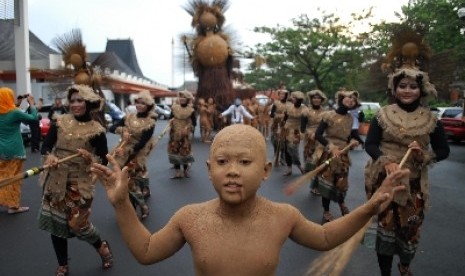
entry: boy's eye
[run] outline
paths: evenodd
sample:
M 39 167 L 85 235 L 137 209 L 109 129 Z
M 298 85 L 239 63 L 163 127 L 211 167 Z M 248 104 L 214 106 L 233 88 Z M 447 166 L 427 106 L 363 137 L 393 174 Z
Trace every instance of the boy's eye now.
M 223 165 L 227 164 L 227 160 L 225 159 L 217 159 L 217 164 L 222 165 Z
M 252 162 L 249 160 L 247 160 L 243 159 L 245 160 L 240 160 L 240 163 L 243 165 L 248 165 Z

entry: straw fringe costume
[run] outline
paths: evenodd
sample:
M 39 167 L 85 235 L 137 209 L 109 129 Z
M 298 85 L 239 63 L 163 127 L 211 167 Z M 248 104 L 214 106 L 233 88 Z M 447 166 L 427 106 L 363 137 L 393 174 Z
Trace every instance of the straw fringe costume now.
M 340 157 L 333 160 L 330 164 L 318 177 L 319 187 L 319 191 L 323 197 L 339 203 L 343 201 L 346 195 L 348 188 L 348 178 L 349 168 L 351 164 L 349 155 L 347 153 L 343 153 Z M 329 142 L 325 148 L 322 144 L 318 144 L 313 158 L 318 159 L 318 165 L 331 157 L 330 149 L 335 146 L 341 149 L 348 145 L 348 137 L 350 136 L 352 121 L 352 116 L 348 113 L 342 115 L 333 110 L 323 114 L 322 121 L 328 126 L 325 130 L 325 139 Z
M 306 122 L 303 122 L 308 112 L 308 108 L 303 104 L 296 106 L 296 104 L 287 104 L 285 111 L 285 119 L 284 130 L 286 135 L 285 142 L 286 140 L 285 147 L 286 151 L 285 152 L 286 163 L 288 167 L 288 171 L 289 173 L 292 165 L 296 165 L 301 171 L 303 174 L 303 169 L 301 165 L 299 154 L 299 148 L 301 140 L 301 133 L 303 133 Z M 291 96 L 293 99 L 303 101 L 304 97 L 303 93 L 299 91 L 291 92 Z M 285 175 L 289 175 L 286 172 Z
M 284 118 L 286 107 L 289 103 L 287 101 L 287 96 L 289 92 L 286 90 L 279 90 L 278 95 L 284 94 L 285 96 L 283 100 L 275 100 L 271 108 L 271 113 L 270 115 L 272 119 L 271 130 L 271 140 L 274 148 L 275 154 L 279 154 L 282 159 L 285 153 L 284 154 L 285 145 L 284 147 L 285 141 L 285 136 L 286 134 L 284 130 L 284 122 L 285 124 Z M 279 160 L 279 163 L 284 163 L 283 161 Z
M 149 181 L 146 163 L 147 159 L 154 147 L 156 139 L 152 137 L 155 129 L 157 115 L 149 109 L 148 111 L 143 113 L 129 114 L 114 127 L 110 128 L 110 131 L 119 134 L 123 137 L 123 132 L 127 131 L 130 135 L 127 141 L 122 140 L 118 146 L 114 150 L 120 148 L 120 154 L 115 154 L 115 159 L 121 167 L 129 164 L 129 174 L 130 180 L 129 189 L 131 201 L 135 207 L 140 206 L 142 214 L 140 218 L 146 218 L 148 215 L 148 207 L 145 199 L 150 196 Z M 151 105 L 147 104 L 153 108 L 154 104 L 153 100 L 149 94 L 147 97 L 151 101 Z
M 335 110 L 325 112 L 316 132 L 316 138 L 320 143 L 317 147 L 315 155 L 319 160 L 318 165 L 332 157 L 332 151 L 336 149 L 341 150 L 347 146 L 352 139 L 361 140 L 357 133 L 351 133 L 353 118 L 349 112 L 349 108 L 355 108 L 359 105 L 358 98 L 359 95 L 357 91 L 337 91 L 335 98 L 339 108 Z M 329 209 L 330 201 L 334 201 L 338 203 L 343 216 L 350 212 L 344 202 L 349 185 L 348 181 L 349 169 L 351 163 L 349 155 L 345 152 L 340 154 L 339 157 L 334 159 L 318 176 L 318 189 L 322 196 L 322 203 L 324 210 L 323 217 L 326 222 L 333 220 L 332 216 Z M 344 106 L 344 97 L 351 97 L 355 102 L 353 107 Z M 322 155 L 318 156 L 321 151 Z
M 199 99 L 198 102 L 199 121 L 200 125 L 201 139 L 202 142 L 211 142 L 209 137 L 211 132 L 213 128 L 213 120 L 212 115 L 213 117 L 212 111 L 207 104 L 204 99 Z
M 49 232 L 56 236 L 64 238 L 70 238 L 76 236 L 80 239 L 84 240 L 91 244 L 95 243 L 100 237 L 96 228 L 87 220 L 80 225 L 72 225 L 72 219 L 74 215 L 89 213 L 95 190 L 95 181 L 90 176 L 90 163 L 80 156 L 65 163 L 60 164 L 58 169 L 50 169 L 45 171 L 40 179 L 43 186 L 43 196 L 41 209 L 39 215 L 39 228 Z M 54 147 L 51 153 L 61 159 L 66 157 L 75 153 L 78 148 L 86 149 L 90 153 L 95 152 L 94 144 L 92 146 L 91 140 L 99 136 L 105 135 L 105 129 L 97 122 L 92 120 L 88 121 L 79 121 L 75 119 L 73 115 L 68 114 L 56 116 L 57 120 L 55 129 L 51 128 L 51 131 L 55 131 L 58 138 Z M 105 158 L 106 150 L 100 153 L 100 156 L 93 156 L 94 162 L 99 162 L 99 159 Z M 106 140 L 104 137 L 99 144 L 106 147 Z M 53 141 L 47 140 L 45 147 L 46 149 Z
M 170 133 L 170 137 L 168 145 L 168 155 L 170 163 L 174 165 L 177 170 L 182 166 L 184 166 L 184 176 L 186 176 L 188 166 L 195 161 L 192 152 L 192 130 L 196 124 L 195 109 L 188 104 L 184 105 L 179 104 L 172 107 L 172 117 Z M 183 92 L 179 95 L 189 101 L 194 97 L 188 92 Z M 173 178 L 183 177 L 177 172 L 177 176 Z
M 320 151 L 316 151 L 318 143 L 315 134 L 318 127 L 325 111 L 322 105 L 327 101 L 327 97 L 322 91 L 318 90 L 311 90 L 307 94 L 309 101 L 308 111 L 306 115 L 306 128 L 304 138 L 304 145 L 303 154 L 304 168 L 306 172 L 312 171 L 317 166 L 319 159 L 322 155 L 323 148 L 319 147 Z M 320 195 L 318 188 L 318 178 L 316 177 L 311 180 L 309 186 L 311 190 L 311 194 L 316 195 Z M 312 99 L 314 98 L 320 98 L 321 100 L 319 106 L 314 106 Z
M 264 136 L 267 140 L 268 139 L 270 126 L 270 117 L 271 107 L 272 105 L 271 101 L 266 101 L 268 102 L 264 105 L 259 105 L 257 110 L 258 124 L 258 128 Z
M 320 90 L 314 90 L 307 93 L 309 100 L 308 110 L 306 115 L 307 119 L 307 123 L 306 128 L 304 139 L 304 147 L 303 156 L 305 164 L 306 171 L 310 171 L 314 168 L 318 161 L 319 157 L 323 153 L 314 154 L 317 147 L 317 141 L 315 138 L 315 133 L 323 117 L 323 114 L 325 111 L 322 106 L 325 102 L 327 98 Z M 316 107 L 312 106 L 311 100 L 313 96 L 318 96 L 322 99 L 320 106 Z
M 402 30 L 394 35 L 393 46 L 387 56 L 387 62 L 397 62 L 396 68 L 389 76 L 388 88 L 395 98 L 396 103 L 381 108 L 371 123 L 365 144 L 367 153 L 372 157 L 365 166 L 365 190 L 369 199 L 386 177 L 386 165 L 394 163 L 399 164 L 406 153 L 410 145 L 415 143 L 419 145 L 422 158 L 417 158 L 411 154 L 403 166 L 411 171 L 408 179 L 403 180 L 406 190 L 397 194 L 392 203 L 387 209 L 378 215 L 376 241 L 375 247 L 378 255 L 378 261 L 382 275 L 390 275 L 394 255 L 398 255 L 400 260 L 398 267 L 401 275 L 411 275 L 410 264 L 415 255 L 420 236 L 420 231 L 429 202 L 428 166 L 447 157 L 450 151 L 446 137 L 441 123 L 431 112 L 429 108 L 421 105 L 428 96 L 436 96 L 436 90 L 429 80 L 428 74 L 420 70 L 417 66 L 429 58 L 429 49 L 419 34 L 409 30 Z M 399 97 L 407 93 L 418 93 L 417 99 L 410 101 L 403 100 Z M 370 232 L 376 229 L 369 229 L 365 237 L 369 237 Z

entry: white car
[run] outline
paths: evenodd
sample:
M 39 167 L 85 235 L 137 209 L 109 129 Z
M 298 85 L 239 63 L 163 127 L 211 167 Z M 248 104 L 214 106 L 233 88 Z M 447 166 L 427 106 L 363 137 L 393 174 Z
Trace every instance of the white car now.
M 171 116 L 171 109 L 168 105 L 164 104 L 156 104 L 155 109 L 156 107 L 156 112 L 158 115 L 158 119 L 163 120 L 168 120 Z
M 377 102 L 361 102 L 360 110 L 366 111 L 369 110 L 376 112 L 377 111 L 381 108 L 380 104 Z

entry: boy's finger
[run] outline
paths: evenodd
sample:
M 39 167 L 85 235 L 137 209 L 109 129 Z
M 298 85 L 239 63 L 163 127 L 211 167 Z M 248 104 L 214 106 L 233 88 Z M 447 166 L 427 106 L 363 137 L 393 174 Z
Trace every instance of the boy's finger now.
M 116 161 L 114 157 L 110 154 L 107 154 L 107 159 L 111 165 L 114 169 L 115 170 L 119 170 L 121 169 L 119 165 Z

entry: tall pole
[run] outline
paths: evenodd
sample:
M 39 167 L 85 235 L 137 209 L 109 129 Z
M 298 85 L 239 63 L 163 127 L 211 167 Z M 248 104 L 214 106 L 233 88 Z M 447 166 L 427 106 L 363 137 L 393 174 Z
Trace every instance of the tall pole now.
M 465 22 L 465 7 L 461 7 L 463 8 L 459 8 L 457 12 L 458 16 L 462 21 L 464 24 Z M 462 91 L 462 97 L 463 101 L 462 106 L 462 121 L 465 121 L 465 91 Z
M 14 2 L 15 22 L 14 26 L 15 48 L 15 59 L 16 81 L 16 93 L 20 94 L 31 93 L 31 82 L 29 69 L 30 67 L 29 35 L 28 16 L 28 0 L 15 0 Z
M 172 53 L 171 66 L 171 87 L 174 88 L 174 74 L 175 70 L 174 57 L 174 38 L 172 38 L 172 43 L 171 43 L 172 48 L 171 49 Z

